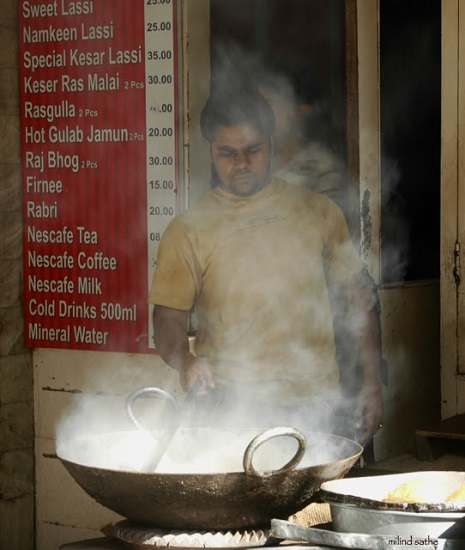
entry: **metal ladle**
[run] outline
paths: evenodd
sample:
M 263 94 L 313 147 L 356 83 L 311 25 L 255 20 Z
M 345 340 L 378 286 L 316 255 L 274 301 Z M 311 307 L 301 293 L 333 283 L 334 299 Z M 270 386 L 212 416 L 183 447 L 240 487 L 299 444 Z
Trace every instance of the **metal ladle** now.
M 158 387 L 142 387 L 135 390 L 128 396 L 126 403 L 126 407 L 128 415 L 131 420 L 139 429 L 147 430 L 139 421 L 134 414 L 133 407 L 136 400 L 142 396 L 147 395 L 156 395 L 164 398 L 173 406 L 175 414 L 162 433 L 160 438 L 156 438 L 157 444 L 155 449 L 147 464 L 149 471 L 155 471 L 182 422 L 188 414 L 200 383 L 198 380 L 190 389 L 182 405 L 178 403 L 171 393 Z

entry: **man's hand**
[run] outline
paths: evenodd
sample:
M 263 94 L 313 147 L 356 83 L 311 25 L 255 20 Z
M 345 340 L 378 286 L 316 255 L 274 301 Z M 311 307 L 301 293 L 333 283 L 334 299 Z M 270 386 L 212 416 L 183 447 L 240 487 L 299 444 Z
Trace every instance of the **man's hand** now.
M 184 364 L 180 372 L 180 379 L 181 385 L 187 393 L 199 380 L 199 386 L 196 392 L 196 396 L 203 396 L 207 394 L 209 390 L 213 389 L 215 385 L 212 373 L 206 359 L 201 357 L 192 357 L 192 360 Z
M 165 362 L 180 373 L 180 381 L 184 390 L 188 392 L 198 379 L 200 383 L 196 395 L 200 396 L 204 395 L 215 386 L 212 373 L 206 359 L 194 356 L 190 351 L 187 333 L 188 311 L 172 309 L 164 306 L 156 305 L 154 309 L 154 341 L 158 353 Z
M 383 412 L 383 403 L 381 385 L 377 387 L 367 386 L 362 387 L 357 399 L 355 413 L 355 431 L 358 442 L 363 446 L 371 440 L 375 434 L 380 428 L 382 424 Z

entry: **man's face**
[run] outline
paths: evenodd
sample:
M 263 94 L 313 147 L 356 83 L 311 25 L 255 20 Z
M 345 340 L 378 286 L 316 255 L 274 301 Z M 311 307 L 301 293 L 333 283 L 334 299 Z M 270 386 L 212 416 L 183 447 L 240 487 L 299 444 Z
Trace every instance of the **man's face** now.
M 267 185 L 270 180 L 270 159 L 271 153 L 269 137 L 257 129 L 246 124 L 235 126 L 218 126 L 215 139 L 211 144 L 211 156 L 221 187 L 232 194 L 239 196 L 251 196 Z

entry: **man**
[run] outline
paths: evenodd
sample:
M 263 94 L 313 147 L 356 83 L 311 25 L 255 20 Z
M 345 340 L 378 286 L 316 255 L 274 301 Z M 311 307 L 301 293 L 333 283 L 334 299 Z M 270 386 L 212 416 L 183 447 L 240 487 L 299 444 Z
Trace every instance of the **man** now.
M 274 129 L 273 111 L 259 91 L 241 90 L 210 96 L 203 110 L 201 124 L 203 137 L 210 143 L 211 160 L 218 185 L 196 204 L 171 222 L 160 243 L 157 267 L 148 301 L 154 304 L 155 345 L 161 357 L 179 372 L 182 386 L 187 392 L 195 383 L 200 384 L 198 394 L 210 394 L 217 387 L 225 388 L 226 402 L 238 404 L 238 409 L 246 410 L 246 422 L 257 423 L 276 411 L 273 423 L 292 423 L 294 411 L 300 414 L 294 427 L 337 431 L 333 421 L 338 420 L 341 398 L 338 367 L 335 357 L 333 318 L 338 312 L 332 311 L 328 294 L 328 285 L 336 286 L 341 297 L 350 298 L 353 311 L 352 319 L 363 372 L 362 383 L 352 407 L 354 414 L 353 423 L 361 426 L 357 437 L 363 444 L 379 429 L 382 413 L 380 373 L 380 338 L 372 303 L 361 276 L 363 268 L 351 242 L 343 214 L 331 200 L 324 196 L 270 177 L 271 139 Z M 190 353 L 187 335 L 188 315 L 194 304 L 197 313 L 196 356 Z

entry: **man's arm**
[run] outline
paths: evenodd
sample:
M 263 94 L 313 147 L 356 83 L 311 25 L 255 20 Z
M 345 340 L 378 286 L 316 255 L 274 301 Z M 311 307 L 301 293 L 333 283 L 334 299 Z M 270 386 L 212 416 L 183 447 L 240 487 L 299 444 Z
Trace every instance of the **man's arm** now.
M 361 385 L 356 396 L 356 414 L 355 421 L 360 430 L 359 440 L 364 444 L 378 431 L 382 421 L 383 411 L 381 371 L 382 358 L 380 324 L 376 312 L 375 296 L 369 287 L 363 273 L 358 273 L 345 282 L 341 290 L 343 298 L 347 305 L 348 315 L 349 331 L 352 335 L 354 344 L 358 350 L 358 365 L 361 377 Z
M 202 383 L 198 395 L 204 393 L 210 388 L 214 387 L 213 378 L 212 374 L 206 360 L 202 358 L 198 358 L 190 352 L 188 335 L 187 334 L 188 311 L 179 310 L 159 305 L 155 305 L 153 314 L 154 328 L 154 342 L 158 353 L 165 362 L 180 373 L 180 379 L 183 390 L 188 391 L 198 378 Z

